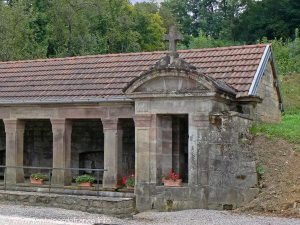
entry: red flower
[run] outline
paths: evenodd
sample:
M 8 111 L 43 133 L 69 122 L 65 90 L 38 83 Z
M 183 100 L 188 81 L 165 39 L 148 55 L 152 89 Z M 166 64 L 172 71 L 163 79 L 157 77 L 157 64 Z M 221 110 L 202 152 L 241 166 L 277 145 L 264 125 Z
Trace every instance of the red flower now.
M 177 174 L 175 173 L 173 169 L 171 169 L 168 175 L 165 179 L 170 180 L 176 181 L 176 180 L 180 179 L 180 177 L 179 173 Z
M 127 181 L 127 177 L 125 176 L 123 176 L 122 179 L 122 185 L 124 185 L 125 186 Z

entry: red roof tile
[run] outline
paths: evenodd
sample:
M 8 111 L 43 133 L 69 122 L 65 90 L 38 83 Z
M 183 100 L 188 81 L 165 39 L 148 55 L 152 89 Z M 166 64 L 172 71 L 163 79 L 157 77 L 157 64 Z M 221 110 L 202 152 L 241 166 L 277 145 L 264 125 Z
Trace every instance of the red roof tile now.
M 72 101 L 105 98 L 124 98 L 123 89 L 126 85 L 143 72 L 147 70 L 161 58 L 165 56 L 165 52 L 145 52 L 141 53 L 116 54 L 50 59 L 24 61 L 6 62 L 0 63 L 0 102 L 10 101 L 14 102 L 25 101 Z M 187 50 L 179 51 L 180 57 L 196 67 L 205 74 L 214 78 L 225 82 L 230 85 L 238 91 L 240 95 L 245 96 L 248 92 L 264 52 L 266 45 L 251 45 L 249 46 L 239 46 L 220 48 Z

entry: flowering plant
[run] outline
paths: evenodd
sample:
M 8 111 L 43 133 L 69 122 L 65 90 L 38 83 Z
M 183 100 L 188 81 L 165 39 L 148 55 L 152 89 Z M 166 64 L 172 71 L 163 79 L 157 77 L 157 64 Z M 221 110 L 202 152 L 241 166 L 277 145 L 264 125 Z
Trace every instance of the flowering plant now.
M 130 175 L 127 177 L 128 176 L 123 176 L 121 181 L 121 185 L 123 186 L 130 187 L 134 187 L 135 185 L 135 176 L 136 175 L 132 174 Z
M 80 183 L 93 183 L 97 180 L 95 178 L 90 175 L 86 174 L 82 175 L 81 175 L 75 178 L 77 179 L 75 179 L 76 183 L 82 184 Z
M 128 176 L 126 180 L 126 186 L 129 187 L 134 187 L 135 185 L 135 176 L 136 175 L 132 174 Z
M 43 174 L 39 173 L 33 173 L 33 175 L 32 173 L 30 177 L 35 180 L 46 180 L 47 178 L 47 176 Z
M 179 173 L 176 174 L 172 168 L 169 173 L 165 178 L 164 176 L 164 180 L 169 180 L 176 181 L 181 179 Z

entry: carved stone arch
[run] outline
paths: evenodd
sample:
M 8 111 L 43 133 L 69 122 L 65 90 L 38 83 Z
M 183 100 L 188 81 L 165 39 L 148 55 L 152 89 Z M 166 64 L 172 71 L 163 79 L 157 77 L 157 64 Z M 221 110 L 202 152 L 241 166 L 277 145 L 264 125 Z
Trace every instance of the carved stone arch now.
M 218 81 L 201 73 L 197 68 L 186 62 L 182 59 L 180 59 L 178 54 L 174 55 L 168 55 L 159 60 L 155 65 L 135 79 L 124 88 L 124 93 L 128 96 L 139 95 L 144 97 L 148 95 L 150 96 L 154 94 L 163 95 L 177 95 L 175 96 L 182 95 L 212 95 L 210 94 L 220 91 L 232 95 L 236 95 L 236 91 L 223 82 Z
M 198 75 L 200 74 L 183 71 L 179 71 L 175 69 L 171 70 L 161 71 L 153 71 L 142 76 L 136 80 L 127 88 L 125 92 L 126 94 L 143 93 L 177 93 L 196 92 L 200 92 L 215 91 L 215 88 L 213 84 L 203 76 Z

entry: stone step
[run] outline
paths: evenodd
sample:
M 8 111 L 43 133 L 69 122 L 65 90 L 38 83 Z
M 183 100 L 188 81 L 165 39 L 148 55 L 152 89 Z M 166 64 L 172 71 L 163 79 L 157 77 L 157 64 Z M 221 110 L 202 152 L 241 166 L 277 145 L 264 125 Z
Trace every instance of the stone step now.
M 76 187 L 77 188 L 67 187 L 52 187 L 49 192 L 49 187 L 45 186 L 36 186 L 14 185 L 12 186 L 8 186 L 7 185 L 6 190 L 11 191 L 21 191 L 30 192 L 49 193 L 68 195 L 80 195 L 91 196 L 110 197 L 131 198 L 135 197 L 134 193 L 130 192 L 125 192 L 107 191 L 103 191 L 101 190 L 98 192 L 94 190 L 87 189 L 83 189 Z M 5 190 L 4 186 L 0 186 L 0 190 Z
M 119 217 L 126 217 L 132 215 L 135 211 L 135 202 L 134 198 L 108 197 L 85 196 L 73 195 L 51 194 L 35 192 L 9 191 L 0 190 L 0 201 L 6 201 L 25 204 L 36 206 L 53 207 L 62 208 L 70 210 L 76 210 L 93 213 L 111 215 Z

